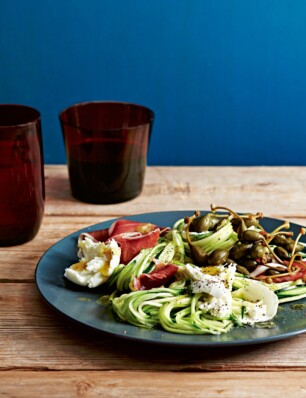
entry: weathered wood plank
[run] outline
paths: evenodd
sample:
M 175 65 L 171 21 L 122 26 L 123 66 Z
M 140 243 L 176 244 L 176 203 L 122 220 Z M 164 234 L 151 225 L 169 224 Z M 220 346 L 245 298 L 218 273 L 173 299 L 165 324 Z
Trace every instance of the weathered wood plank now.
M 276 398 L 288 396 L 292 398 L 300 398 L 306 396 L 306 389 L 305 372 L 284 372 L 276 374 L 269 372 L 240 372 L 230 373 L 226 372 L 210 373 L 187 373 L 159 372 L 138 372 L 120 371 L 102 372 L 88 371 L 72 372 L 66 371 L 60 372 L 0 372 L 1 395 L 11 397 L 27 396 L 33 398 L 51 397 L 55 398 L 70 397 L 103 397 L 108 398 L 120 396 L 138 398 L 158 398 L 166 396 L 173 397 L 198 397 L 213 398 L 217 397 L 230 398 L 234 397 L 253 398 Z
M 137 343 L 113 337 L 109 335 L 95 332 L 80 326 L 58 314 L 43 301 L 33 284 L 17 284 L 3 283 L 1 287 L 0 300 L 1 304 L 0 309 L 0 350 L 1 356 L 0 369 L 4 370 L 17 369 L 39 370 L 44 369 L 61 370 L 150 370 L 192 372 L 190 371 L 261 370 L 306 370 L 306 335 L 301 335 L 288 340 L 248 347 L 210 348 L 179 348 Z
M 112 205 L 96 205 L 84 204 L 72 198 L 70 193 L 68 176 L 66 166 L 46 166 L 46 190 L 47 194 L 46 215 L 100 215 L 118 216 L 156 211 L 191 209 L 208 209 L 211 203 L 226 205 L 240 211 L 262 211 L 267 215 L 274 217 L 306 217 L 306 209 L 304 205 L 306 185 L 306 167 L 147 167 L 144 191 L 139 197 L 124 203 Z
M 238 397 L 277 397 L 287 395 L 294 397 L 306 396 L 305 374 L 306 368 L 306 334 L 287 340 L 257 346 L 203 349 L 178 348 L 135 343 L 86 329 L 66 319 L 47 306 L 37 291 L 33 281 L 34 272 L 38 259 L 53 243 L 77 230 L 96 223 L 121 216 L 158 211 L 208 209 L 211 203 L 228 206 L 237 211 L 261 211 L 267 216 L 286 219 L 306 226 L 306 167 L 151 167 L 147 169 L 145 186 L 141 195 L 131 201 L 114 205 L 94 205 L 82 203 L 71 197 L 66 166 L 46 166 L 46 210 L 41 230 L 35 239 L 24 245 L 0 249 L 0 326 L 0 393 L 5 396 L 57 397 L 68 396 L 97 396 L 116 397 L 121 395 L 139 397 L 173 396 Z

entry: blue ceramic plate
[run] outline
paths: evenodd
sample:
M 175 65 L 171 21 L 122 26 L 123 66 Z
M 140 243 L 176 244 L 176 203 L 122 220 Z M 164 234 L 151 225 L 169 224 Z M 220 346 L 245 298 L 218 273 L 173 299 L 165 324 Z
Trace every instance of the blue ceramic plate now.
M 211 335 L 191 335 L 175 334 L 160 330 L 147 330 L 117 321 L 108 307 L 101 304 L 99 299 L 103 294 L 103 288 L 99 287 L 93 290 L 76 286 L 67 282 L 63 276 L 65 268 L 77 261 L 76 251 L 77 239 L 81 231 L 77 231 L 56 243 L 41 257 L 36 269 L 35 278 L 38 289 L 45 300 L 54 308 L 69 318 L 93 329 L 116 336 L 139 341 L 159 344 L 203 347 L 208 346 L 222 346 L 255 344 L 285 339 L 297 335 L 306 331 L 306 309 L 293 309 L 290 303 L 282 305 L 282 309 L 275 318 L 275 327 L 271 329 L 264 329 L 248 327 L 242 328 L 235 328 L 228 333 L 219 336 Z M 172 211 L 153 213 L 141 214 L 124 218 L 142 222 L 149 222 L 162 226 L 171 226 L 178 220 L 188 215 L 192 215 L 194 211 Z M 266 229 L 271 231 L 280 224 L 280 220 L 264 218 L 261 222 Z M 87 232 L 109 227 L 116 220 L 112 220 L 88 227 L 81 232 Z M 291 229 L 297 234 L 300 226 L 291 223 Z M 306 303 L 305 299 L 298 303 Z

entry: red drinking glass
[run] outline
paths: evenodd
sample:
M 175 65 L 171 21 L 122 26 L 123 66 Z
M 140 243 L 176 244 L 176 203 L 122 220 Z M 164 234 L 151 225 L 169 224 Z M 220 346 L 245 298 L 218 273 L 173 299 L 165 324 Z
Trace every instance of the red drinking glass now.
M 20 244 L 28 241 L 35 237 L 40 227 L 44 211 L 44 199 L 45 195 L 44 186 L 44 177 L 42 143 L 40 114 L 36 109 L 21 105 L 0 105 L 0 186 L 3 188 L 0 196 L 0 246 L 8 246 Z
M 148 144 L 154 117 L 154 113 L 149 109 L 143 106 L 118 102 L 87 102 L 74 105 L 62 111 L 59 115 L 66 149 L 70 183 L 72 194 L 75 198 L 88 203 L 103 204 L 117 203 L 129 200 L 139 195 L 142 191 L 147 159 Z

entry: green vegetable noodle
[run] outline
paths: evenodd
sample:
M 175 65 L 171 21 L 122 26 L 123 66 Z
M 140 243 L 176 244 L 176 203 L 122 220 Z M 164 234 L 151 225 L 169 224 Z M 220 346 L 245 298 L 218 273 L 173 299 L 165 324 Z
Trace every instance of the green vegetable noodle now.
M 87 237 L 79 243 L 80 261 L 66 270 L 65 276 L 76 283 L 94 287 L 103 283 L 109 289 L 108 304 L 119 322 L 125 322 L 137 327 L 149 329 L 156 328 L 172 333 L 202 335 L 220 335 L 238 327 L 274 327 L 272 322 L 279 308 L 279 304 L 306 299 L 306 260 L 305 245 L 300 241 L 306 230 L 302 227 L 295 237 L 288 222 L 282 223 L 270 232 L 262 226 L 262 213 L 250 214 L 238 214 L 229 208 L 211 205 L 211 211 L 203 214 L 197 211 L 175 222 L 172 228 L 166 228 L 162 234 L 159 230 L 154 244 L 140 246 L 137 254 L 127 257 L 127 261 L 121 262 L 122 249 L 115 239 L 105 243 L 92 241 Z M 146 243 L 146 236 L 151 238 L 156 232 L 155 225 L 142 223 L 137 230 L 132 231 L 131 240 L 141 238 Z

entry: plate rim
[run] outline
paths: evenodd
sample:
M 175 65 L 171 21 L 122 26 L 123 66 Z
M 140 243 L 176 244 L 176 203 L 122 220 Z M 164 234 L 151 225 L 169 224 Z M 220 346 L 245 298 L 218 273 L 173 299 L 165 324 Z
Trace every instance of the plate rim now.
M 224 347 L 253 345 L 267 343 L 287 339 L 306 332 L 306 322 L 305 328 L 270 336 L 253 338 L 243 338 L 239 340 L 219 341 L 207 341 L 204 337 L 211 337 L 212 335 L 191 335 L 186 334 L 188 341 L 176 341 L 157 339 L 153 339 L 149 337 L 143 337 L 111 331 L 84 322 L 65 312 L 59 308 L 47 298 L 42 288 L 43 283 L 39 279 L 38 274 L 42 265 L 46 258 L 55 247 L 69 239 L 77 236 L 82 232 L 87 232 L 91 230 L 97 230 L 103 228 L 107 228 L 114 222 L 121 219 L 126 219 L 133 220 L 133 218 L 152 217 L 159 215 L 165 214 L 169 215 L 189 213 L 193 214 L 195 210 L 171 210 L 164 211 L 141 213 L 121 216 L 89 225 L 73 232 L 60 239 L 54 243 L 42 254 L 37 263 L 34 274 L 35 285 L 40 295 L 48 306 L 53 309 L 57 313 L 73 322 L 96 332 L 102 333 L 122 339 L 144 343 L 167 346 L 194 347 Z M 149 331 L 149 329 L 142 328 L 126 323 L 120 322 L 122 325 L 145 331 Z M 282 222 L 284 219 L 264 216 L 264 219 L 275 222 L 275 221 Z M 162 330 L 160 331 L 169 335 L 180 335 Z M 289 224 L 298 227 L 301 225 L 291 222 Z M 205 213 L 210 212 L 210 210 L 200 210 L 201 213 Z M 115 324 L 119 322 L 114 318 Z M 204 338 L 204 340 L 199 341 L 199 338 Z M 195 338 L 194 342 L 191 338 Z M 101 323 L 103 324 L 103 319 Z

